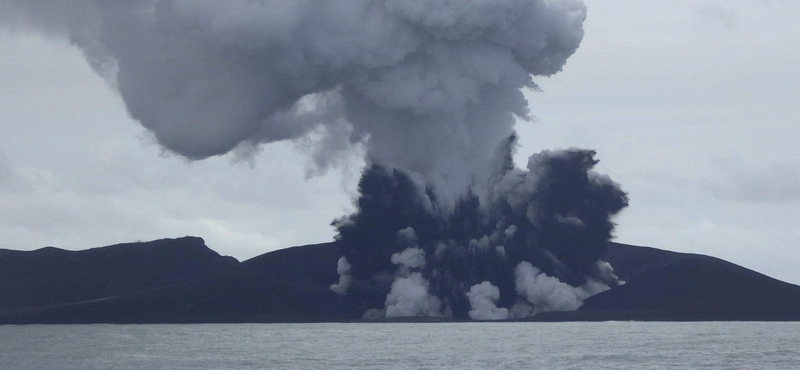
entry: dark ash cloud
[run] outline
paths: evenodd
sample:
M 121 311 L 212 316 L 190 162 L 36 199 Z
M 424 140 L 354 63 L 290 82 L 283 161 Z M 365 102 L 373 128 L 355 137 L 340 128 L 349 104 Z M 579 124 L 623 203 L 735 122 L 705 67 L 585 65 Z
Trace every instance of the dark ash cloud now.
M 593 151 L 572 149 L 562 151 L 544 152 L 531 156 L 526 170 L 517 169 L 507 162 L 498 166 L 485 194 L 464 193 L 452 209 L 438 201 L 434 189 L 405 170 L 374 165 L 366 170 L 359 185 L 361 195 L 357 203 L 357 212 L 334 223 L 339 231 L 337 241 L 344 255 L 340 262 L 341 282 L 331 287 L 336 292 L 349 295 L 364 305 L 365 317 L 423 316 L 446 316 L 459 318 L 490 319 L 525 316 L 546 310 L 575 310 L 586 297 L 619 284 L 611 266 L 602 261 L 614 226 L 610 218 L 627 205 L 627 197 L 614 182 L 592 170 L 597 161 Z M 510 150 L 514 143 L 511 139 L 502 150 Z M 501 152 L 499 160 L 510 157 L 509 152 Z

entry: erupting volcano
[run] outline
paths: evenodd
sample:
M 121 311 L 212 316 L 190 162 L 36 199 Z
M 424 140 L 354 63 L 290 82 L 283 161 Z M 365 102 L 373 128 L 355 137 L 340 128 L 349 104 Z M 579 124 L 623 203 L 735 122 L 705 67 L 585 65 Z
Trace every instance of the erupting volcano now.
M 515 122 L 531 120 L 523 89 L 538 89 L 533 78 L 557 74 L 582 41 L 586 7 L 580 0 L 347 0 L 313 1 L 144 0 L 115 2 L 97 0 L 43 1 L 3 1 L 2 13 L 14 15 L 13 22 L 69 37 L 99 74 L 118 90 L 132 116 L 148 129 L 165 149 L 194 160 L 231 152 L 252 153 L 261 145 L 285 140 L 305 140 L 313 143 L 312 163 L 322 170 L 336 164 L 351 148 L 365 153 L 367 165 L 360 180 L 356 212 L 333 222 L 338 234 L 340 280 L 330 288 L 363 306 L 364 317 L 438 316 L 479 319 L 522 318 L 542 311 L 577 310 L 584 298 L 622 283 L 603 259 L 614 225 L 610 218 L 627 205 L 627 196 L 614 181 L 592 169 L 598 162 L 592 150 L 545 151 L 531 156 L 525 169 L 516 168 L 512 159 L 516 144 Z
M 374 165 L 365 171 L 360 183 L 361 196 L 358 200 L 358 212 L 335 222 L 339 232 L 337 242 L 344 255 L 339 262 L 340 281 L 330 287 L 338 294 L 353 294 L 371 308 L 364 313 L 365 318 L 415 316 L 441 316 L 478 319 L 524 318 L 541 311 L 576 310 L 585 298 L 621 283 L 608 263 L 602 261 L 613 226 L 610 217 L 627 205 L 627 196 L 609 178 L 591 170 L 597 162 L 592 151 L 578 150 L 539 153 L 530 157 L 527 170 L 515 169 L 510 159 L 514 141 L 513 136 L 500 147 L 495 171 L 481 194 L 469 189 L 452 204 L 444 203 L 437 198 L 435 189 L 410 172 Z

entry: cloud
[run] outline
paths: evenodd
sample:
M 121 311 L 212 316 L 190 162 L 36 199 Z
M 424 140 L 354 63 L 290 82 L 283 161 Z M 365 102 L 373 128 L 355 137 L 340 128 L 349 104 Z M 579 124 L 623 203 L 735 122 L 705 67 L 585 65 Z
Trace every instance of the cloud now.
M 466 295 L 469 300 L 471 309 L 468 314 L 471 319 L 476 320 L 503 320 L 509 318 L 509 311 L 505 308 L 497 308 L 496 303 L 500 298 L 500 289 L 487 281 L 472 286 Z
M 728 29 L 736 29 L 738 24 L 738 14 L 734 9 L 729 6 L 725 6 L 717 3 L 700 7 L 697 11 L 699 15 L 705 19 L 723 26 Z
M 387 0 L 378 2 L 364 0 L 235 2 L 218 0 L 196 1 L 138 1 L 134 2 L 9 0 L 0 3 L 0 11 L 12 25 L 62 35 L 79 48 L 95 71 L 117 89 L 130 115 L 144 126 L 165 149 L 190 159 L 202 159 L 234 151 L 246 157 L 262 145 L 292 140 L 313 146 L 311 173 L 324 173 L 326 166 L 338 164 L 350 145 L 363 146 L 368 161 L 405 168 L 444 183 L 442 193 L 463 191 L 475 176 L 488 175 L 474 170 L 484 165 L 497 143 L 512 133 L 516 117 L 528 118 L 528 107 L 520 89 L 535 86 L 531 76 L 549 76 L 559 72 L 581 43 L 586 9 L 582 1 L 501 0 L 488 2 L 454 1 Z
M 5 191 L 12 190 L 18 187 L 20 180 L 17 175 L 15 170 L 9 165 L 7 156 L 0 149 L 0 191 Z
M 795 202 L 800 201 L 800 168 L 782 163 L 766 163 L 750 165 L 746 167 L 724 164 L 721 169 L 722 175 L 706 184 L 706 189 L 714 196 L 723 200 L 731 200 L 740 202 L 763 203 Z

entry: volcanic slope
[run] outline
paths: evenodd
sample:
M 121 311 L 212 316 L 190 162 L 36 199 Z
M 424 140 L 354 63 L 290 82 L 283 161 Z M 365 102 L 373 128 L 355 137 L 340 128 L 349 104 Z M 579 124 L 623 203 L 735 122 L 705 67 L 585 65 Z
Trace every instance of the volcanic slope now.
M 800 320 L 800 286 L 780 281 L 759 273 L 714 257 L 686 254 L 681 258 L 650 268 L 624 285 L 587 299 L 581 311 L 594 313 L 599 318 L 634 320 L 789 320 Z
M 329 286 L 337 281 L 336 264 L 341 254 L 334 242 L 279 250 L 259 256 L 209 276 L 144 292 L 98 300 L 0 313 L 0 323 L 106 323 L 275 322 L 358 321 L 364 308 L 330 291 Z M 578 312 L 543 313 L 532 317 L 533 321 L 625 320 L 800 320 L 800 287 L 780 281 L 713 257 L 673 252 L 650 248 L 611 243 L 606 258 L 626 284 L 587 299 Z
M 208 276 L 238 265 L 238 261 L 232 257 L 224 257 L 207 247 L 202 238 L 192 237 L 165 239 L 142 243 L 128 243 L 77 251 L 69 251 L 52 247 L 47 247 L 32 251 L 0 250 L 0 312 L 104 298 L 151 290 Z
M 0 313 L 0 324 L 49 323 L 181 323 L 315 321 L 342 320 L 360 316 L 354 307 L 350 306 L 345 299 L 330 291 L 329 286 L 338 279 L 336 263 L 340 255 L 334 243 L 328 243 L 279 250 L 250 259 L 216 274 L 181 283 L 132 294 L 82 302 Z
M 672 252 L 653 248 L 611 243 L 607 259 L 614 267 L 626 284 L 586 299 L 578 312 L 557 312 L 541 314 L 534 317 L 534 321 L 595 321 L 618 320 L 657 321 L 800 321 L 800 286 L 787 283 L 717 258 L 703 255 Z

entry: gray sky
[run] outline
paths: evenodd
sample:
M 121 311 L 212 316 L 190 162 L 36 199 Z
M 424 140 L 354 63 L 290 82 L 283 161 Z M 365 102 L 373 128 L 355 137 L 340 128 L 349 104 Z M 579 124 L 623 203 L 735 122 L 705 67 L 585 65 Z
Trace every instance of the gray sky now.
M 608 174 L 630 193 L 631 204 L 618 219 L 617 242 L 713 255 L 792 283 L 800 283 L 800 227 L 800 150 L 796 145 L 800 124 L 800 30 L 795 23 L 800 13 L 800 2 L 791 0 L 683 1 L 586 1 L 589 11 L 584 42 L 560 75 L 536 80 L 545 92 L 527 94 L 538 123 L 518 123 L 522 147 L 516 160 L 523 165 L 527 156 L 542 149 L 574 147 L 597 148 L 601 171 Z M 86 63 L 81 53 L 66 41 L 29 34 L 0 33 L 0 248 L 33 249 L 48 245 L 74 250 L 123 242 L 189 235 L 204 236 L 209 247 L 242 260 L 278 248 L 332 240 L 330 221 L 353 210 L 351 203 L 361 163 L 353 156 L 348 166 L 308 179 L 309 157 L 301 144 L 283 143 L 267 145 L 250 161 L 230 155 L 193 162 L 163 152 L 144 128 L 128 117 L 121 99 Z

